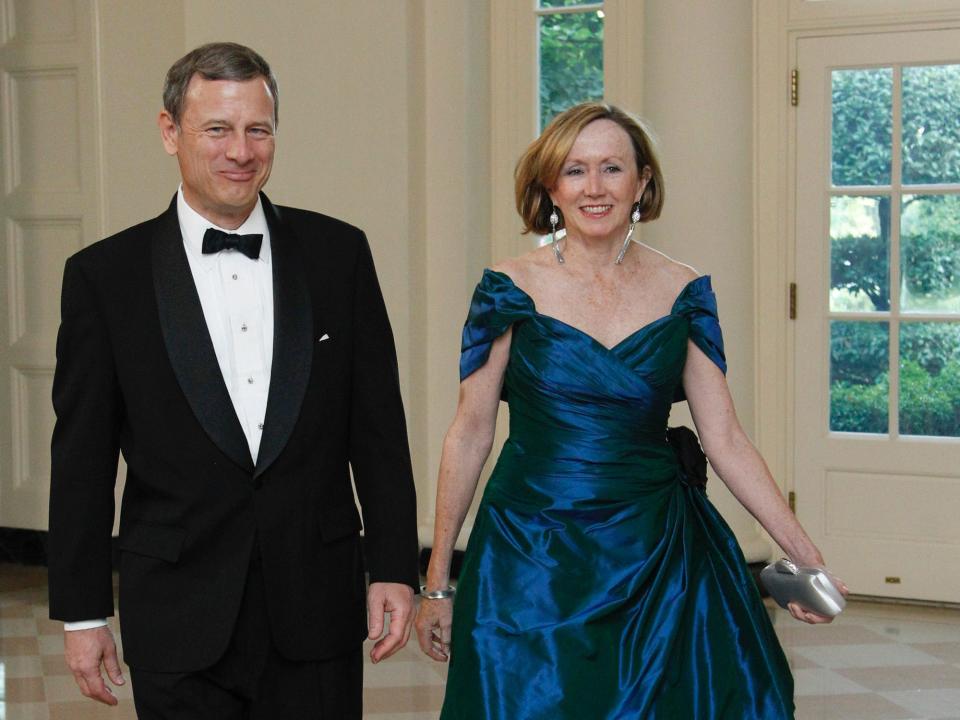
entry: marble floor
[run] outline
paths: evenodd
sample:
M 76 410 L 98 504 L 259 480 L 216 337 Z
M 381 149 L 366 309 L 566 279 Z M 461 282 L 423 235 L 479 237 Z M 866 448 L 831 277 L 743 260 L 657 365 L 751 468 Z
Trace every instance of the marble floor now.
M 798 720 L 827 720 L 960 719 L 960 611 L 854 602 L 831 626 L 812 627 L 799 624 L 778 609 L 772 609 L 774 623 L 795 673 Z M 109 708 L 81 698 L 63 661 L 61 624 L 47 619 L 45 569 L 0 564 L 0 720 L 135 720 L 129 686 L 116 689 L 121 702 L 118 708 Z M 445 667 L 424 657 L 412 639 L 408 647 L 387 662 L 365 667 L 365 718 L 372 720 L 435 720 L 442 702 Z

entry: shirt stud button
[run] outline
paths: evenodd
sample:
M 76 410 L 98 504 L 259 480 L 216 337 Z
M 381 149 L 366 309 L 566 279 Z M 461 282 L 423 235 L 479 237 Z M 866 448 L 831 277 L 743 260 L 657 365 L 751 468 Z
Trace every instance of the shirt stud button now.
M 242 332 L 247 332 L 248 328 L 248 327 L 245 322 L 244 324 L 242 324 L 240 329 L 241 329 Z
M 238 279 L 238 274 L 234 273 L 232 276 L 233 281 Z
M 253 384 L 254 382 L 254 378 L 250 377 L 248 377 L 247 380 L 248 384 Z
M 264 424 L 262 423 L 258 423 L 258 426 L 257 426 L 259 430 L 263 430 L 264 426 Z

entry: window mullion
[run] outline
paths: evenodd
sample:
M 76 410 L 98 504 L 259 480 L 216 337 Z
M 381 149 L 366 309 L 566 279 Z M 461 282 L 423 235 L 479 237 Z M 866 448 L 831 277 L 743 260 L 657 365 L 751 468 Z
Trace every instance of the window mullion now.
M 539 16 L 543 16 L 580 13 L 580 12 L 599 11 L 603 11 L 603 2 L 597 2 L 568 6 L 544 8 L 540 7 L 534 8 L 534 13 Z
M 900 438 L 900 333 L 901 301 L 901 257 L 900 248 L 902 193 L 902 66 L 896 64 L 893 68 L 892 117 L 891 179 L 889 266 L 890 304 L 889 357 L 889 430 L 891 438 Z

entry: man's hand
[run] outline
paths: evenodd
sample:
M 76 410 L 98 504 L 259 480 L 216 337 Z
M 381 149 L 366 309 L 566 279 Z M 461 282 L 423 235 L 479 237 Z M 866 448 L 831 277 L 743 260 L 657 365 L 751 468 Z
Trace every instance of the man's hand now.
M 369 639 L 378 641 L 373 648 L 370 656 L 374 663 L 387 658 L 402 648 L 407 643 L 411 630 L 413 618 L 413 589 L 406 584 L 377 582 L 369 585 L 367 596 Z M 384 628 L 384 613 L 390 613 L 390 623 L 387 635 L 381 638 Z
M 115 644 L 112 633 L 108 626 L 83 630 L 65 631 L 64 635 L 65 655 L 66 661 L 83 695 L 108 705 L 114 706 L 118 704 L 117 698 L 106 684 L 101 674 L 100 667 L 102 663 L 111 681 L 116 685 L 125 685 L 125 680 L 121 672 Z

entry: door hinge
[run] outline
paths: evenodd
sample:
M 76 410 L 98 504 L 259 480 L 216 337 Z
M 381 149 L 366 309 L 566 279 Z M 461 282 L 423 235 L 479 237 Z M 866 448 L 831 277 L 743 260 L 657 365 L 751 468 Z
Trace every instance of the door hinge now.
M 796 68 L 791 71 L 790 80 L 790 98 L 791 106 L 798 106 L 798 100 L 799 72 Z
M 788 317 L 792 320 L 795 320 L 797 316 L 797 284 L 792 282 L 789 285 Z
M 793 491 L 788 491 L 788 505 L 791 512 L 796 513 L 796 493 Z

